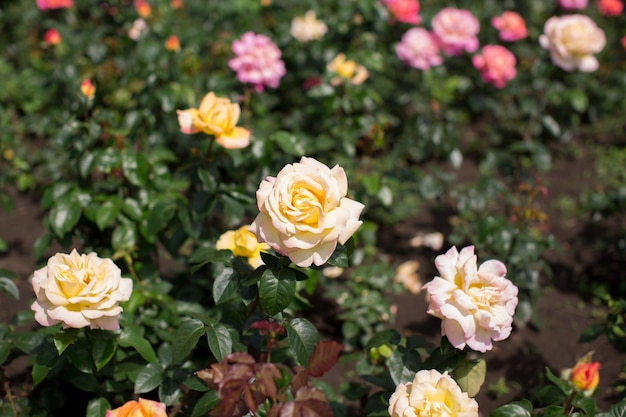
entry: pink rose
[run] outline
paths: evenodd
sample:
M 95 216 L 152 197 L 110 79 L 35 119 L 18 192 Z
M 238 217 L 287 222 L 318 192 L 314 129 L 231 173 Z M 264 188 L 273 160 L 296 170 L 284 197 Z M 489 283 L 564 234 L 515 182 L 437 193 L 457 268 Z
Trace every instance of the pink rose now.
M 600 13 L 605 16 L 617 16 L 621 15 L 624 7 L 623 1 L 619 0 L 598 0 L 597 7 Z
M 573 10 L 574 9 L 582 9 L 586 8 L 588 4 L 588 0 L 558 0 L 558 4 L 561 8 Z
M 277 88 L 280 80 L 286 73 L 284 62 L 280 59 L 281 55 L 281 51 L 271 39 L 264 35 L 254 33 L 250 31 L 243 34 L 240 39 L 236 40 L 232 43 L 232 50 L 236 56 L 229 60 L 228 64 L 231 69 L 237 73 L 237 78 L 240 82 L 251 84 L 257 92 L 262 92 L 266 87 Z
M 396 53 L 401 60 L 406 64 L 417 69 L 425 70 L 431 67 L 441 65 L 443 61 L 437 41 L 437 38 L 432 33 L 425 29 L 416 27 L 408 30 L 402 37 L 401 41 L 396 47 Z
M 448 7 L 440 10 L 432 19 L 432 29 L 434 33 L 438 38 L 442 49 L 447 55 L 459 55 L 465 52 L 471 53 L 477 50 L 479 45 L 479 41 L 477 35 L 480 29 L 480 25 L 478 19 L 468 10 Z
M 418 0 L 382 0 L 382 2 L 397 21 L 412 24 L 419 24 L 421 20 L 419 16 L 420 5 Z
M 493 17 L 491 20 L 492 26 L 499 31 L 499 38 L 504 41 L 508 41 L 513 42 L 524 38 L 528 36 L 528 33 L 524 19 L 517 13 L 512 11 L 506 11 L 502 13 L 502 15 Z
M 518 289 L 512 282 L 505 278 L 506 268 L 502 262 L 495 260 L 488 260 L 478 267 L 473 245 L 462 249 L 460 254 L 454 246 L 444 254 L 436 257 L 435 264 L 440 275 L 423 286 L 431 297 L 427 313 L 442 319 L 442 332 L 453 346 L 462 350 L 466 345 L 476 351 L 485 352 L 493 348 L 492 342 L 506 339 L 511 334 L 513 318 L 518 301 Z
M 41 10 L 68 8 L 73 6 L 73 0 L 36 0 L 37 7 Z
M 477 54 L 472 57 L 472 62 L 475 68 L 480 71 L 483 79 L 486 83 L 490 83 L 499 88 L 503 88 L 507 82 L 514 78 L 516 74 L 516 70 L 515 66 L 516 62 L 515 56 L 509 50 L 502 46 L 498 45 L 485 45 L 482 50 L 482 54 Z

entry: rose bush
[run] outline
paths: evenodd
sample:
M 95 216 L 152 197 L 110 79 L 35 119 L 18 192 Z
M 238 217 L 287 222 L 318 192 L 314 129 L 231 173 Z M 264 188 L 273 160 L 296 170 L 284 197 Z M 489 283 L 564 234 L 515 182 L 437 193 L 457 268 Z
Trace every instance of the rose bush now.
M 70 254 L 58 253 L 49 259 L 46 266 L 34 272 L 32 283 L 37 299 L 31 306 L 37 322 L 43 326 L 51 326 L 62 321 L 64 327 L 79 328 L 86 327 L 113 330 L 119 328 L 119 316 L 123 309 L 119 306 L 120 302 L 127 301 L 131 296 L 133 285 L 132 279 L 122 278 L 120 269 L 109 259 L 99 258 L 96 253 L 80 254 L 74 249 Z
M 363 222 L 358 219 L 365 205 L 346 197 L 349 187 L 344 169 L 338 166 L 331 168 L 312 158 L 303 157 L 300 162 L 287 165 L 274 177 L 268 177 L 262 181 L 256 194 L 259 213 L 250 227 L 259 240 L 266 243 L 277 252 L 287 256 L 298 266 L 324 265 L 339 244 L 345 244 Z

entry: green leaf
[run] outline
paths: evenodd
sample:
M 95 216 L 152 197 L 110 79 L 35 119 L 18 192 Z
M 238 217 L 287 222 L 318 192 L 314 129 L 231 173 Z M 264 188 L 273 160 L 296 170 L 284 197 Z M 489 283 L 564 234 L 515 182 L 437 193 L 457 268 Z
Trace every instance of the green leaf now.
M 103 230 L 113 222 L 121 211 L 121 203 L 119 199 L 115 198 L 111 198 L 103 203 L 98 209 L 96 213 L 96 223 L 99 229 L 99 230 Z
M 213 289 L 213 298 L 216 304 L 219 305 L 231 298 L 235 294 L 238 292 L 239 286 L 236 277 L 237 275 L 233 268 L 225 266 L 223 263 L 217 263 L 213 265 L 214 278 Z
M 227 327 L 220 323 L 214 324 L 207 324 L 206 332 L 208 341 L 209 347 L 216 360 L 221 362 L 224 357 L 232 352 L 232 337 Z
M 111 404 L 104 398 L 101 397 L 90 400 L 87 406 L 85 415 L 89 417 L 104 417 L 107 411 L 112 409 Z
M 349 267 L 349 260 L 347 250 L 345 246 L 341 245 L 337 245 L 337 247 L 327 262 L 328 265 L 337 267 L 341 268 L 345 268 Z
M 209 247 L 205 246 L 198 248 L 193 252 L 189 258 L 188 262 L 193 265 L 192 272 L 196 271 L 201 267 L 209 263 L 231 263 L 233 258 L 232 252 L 227 250 L 218 250 L 212 246 Z
M 281 149 L 288 154 L 300 157 L 301 156 L 306 154 L 305 141 L 293 134 L 285 131 L 278 131 L 270 135 L 270 140 L 276 142 Z
M 129 327 L 125 327 L 120 335 L 119 344 L 124 347 L 132 347 L 147 361 L 153 363 L 158 363 L 158 359 L 149 341 L 142 336 L 137 328 Z
M 547 367 L 545 369 L 547 378 L 557 386 L 564 394 L 569 395 L 572 389 L 568 382 L 561 378 L 553 374 L 551 370 Z
M 416 372 L 422 369 L 421 358 L 417 350 L 410 350 L 402 346 L 398 346 L 393 352 L 391 356 L 388 359 L 388 364 L 390 375 L 396 385 L 413 381 Z
M 307 319 L 301 318 L 295 318 L 288 321 L 286 328 L 289 344 L 289 345 L 294 352 L 299 363 L 303 366 L 307 366 L 309 361 L 310 356 L 314 350 L 315 346 L 320 340 L 320 336 L 317 330 Z
M 205 393 L 198 401 L 194 407 L 192 412 L 191 417 L 198 417 L 203 416 L 208 414 L 208 412 L 218 404 L 220 400 L 219 396 L 218 391 L 211 390 Z
M 16 300 L 20 299 L 19 298 L 19 290 L 15 283 L 10 279 L 6 277 L 2 276 L 1 278 L 0 276 L 0 290 L 2 291 L 10 297 Z
M 153 390 L 161 384 L 163 380 L 163 369 L 160 364 L 154 363 L 148 363 L 144 368 L 137 376 L 134 387 L 134 393 L 138 394 L 145 393 L 149 392 Z
M 532 417 L 532 404 L 527 400 L 521 400 L 523 401 L 510 403 L 499 407 L 492 411 L 489 415 L 489 417 Z
M 284 310 L 294 300 L 296 289 L 296 283 L 295 279 L 280 279 L 275 274 L 274 269 L 268 269 L 263 274 L 259 283 L 259 291 L 260 305 L 270 317 Z M 279 274 L 283 271 L 280 269 Z
M 83 373 L 90 374 L 95 373 L 95 366 L 92 358 L 91 353 L 86 347 L 84 340 L 82 340 L 77 343 L 70 345 L 66 351 L 66 354 L 70 361 L 77 369 Z
M 57 350 L 59 355 L 61 355 L 65 349 L 76 341 L 78 335 L 80 330 L 78 329 L 68 328 L 70 329 L 64 329 L 58 332 L 54 336 L 54 344 Z
M 137 232 L 134 224 L 131 223 L 127 224 L 120 224 L 114 229 L 111 240 L 112 247 L 116 250 L 129 250 L 137 245 Z
M 159 401 L 163 403 L 167 406 L 170 406 L 176 403 L 181 392 L 179 384 L 173 380 L 169 378 L 165 378 L 159 387 L 158 391 Z
M 176 212 L 177 208 L 177 203 L 173 200 L 160 200 L 153 205 L 149 212 L 147 222 L 147 232 L 155 236 L 157 234 L 166 227 Z
M 203 322 L 197 319 L 187 318 L 182 321 L 180 326 L 176 331 L 173 338 L 172 353 L 172 359 L 175 364 L 181 361 L 194 349 L 203 333 L 205 326 Z
M 468 394 L 468 396 L 473 397 L 478 393 L 485 380 L 486 372 L 486 362 L 482 359 L 474 360 L 470 360 L 466 358 L 462 358 L 452 372 L 452 376 L 457 382 L 461 389 Z
M 56 203 L 52 208 L 49 214 L 50 225 L 57 236 L 61 238 L 77 224 L 82 212 L 82 207 L 77 203 L 67 198 L 63 198 Z
M 137 200 L 130 198 L 125 198 L 122 203 L 122 212 L 132 220 L 135 221 L 141 221 L 143 216 L 143 212 L 140 204 Z
M 92 345 L 92 358 L 98 372 L 112 359 L 117 347 L 115 340 L 99 332 L 94 338 Z
M 401 338 L 400 334 L 394 329 L 388 329 L 383 331 L 376 333 L 367 343 L 364 348 L 365 352 L 366 351 L 372 348 L 378 347 L 385 344 L 391 344 L 396 345 L 400 342 Z
M 626 417 L 626 399 L 625 399 L 611 406 L 607 412 L 599 413 L 596 414 L 596 417 Z
M 122 151 L 122 167 L 125 177 L 130 183 L 139 187 L 145 187 L 147 182 L 149 170 L 149 164 L 144 154 L 135 152 L 127 148 Z

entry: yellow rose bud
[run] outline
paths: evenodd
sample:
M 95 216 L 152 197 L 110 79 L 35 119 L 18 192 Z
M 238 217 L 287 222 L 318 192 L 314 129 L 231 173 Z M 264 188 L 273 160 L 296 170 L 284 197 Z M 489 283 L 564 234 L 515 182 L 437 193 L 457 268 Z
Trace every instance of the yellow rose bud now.
M 265 251 L 269 250 L 269 245 L 265 243 L 259 243 L 255 235 L 249 230 L 249 225 L 240 227 L 238 230 L 227 231 L 220 236 L 216 244 L 216 248 L 219 250 L 230 250 L 236 256 L 247 258 L 249 264 L 254 268 L 260 267 L 263 263 L 260 255 L 261 251 Z

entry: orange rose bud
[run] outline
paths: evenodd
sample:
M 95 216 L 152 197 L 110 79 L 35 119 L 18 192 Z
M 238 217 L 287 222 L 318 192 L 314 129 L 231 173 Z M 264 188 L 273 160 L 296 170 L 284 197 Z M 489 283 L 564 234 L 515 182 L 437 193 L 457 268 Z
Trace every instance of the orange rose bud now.
M 134 2 L 134 6 L 139 16 L 143 18 L 147 18 L 151 16 L 152 10 L 150 4 L 144 0 L 135 0 Z
M 95 93 L 95 87 L 91 81 L 89 80 L 91 79 L 86 79 L 81 83 L 80 88 L 80 90 L 84 97 L 88 99 L 90 99 L 94 97 Z
M 175 10 L 180 9 L 183 7 L 183 0 L 171 0 L 170 7 Z
M 179 38 L 175 35 L 170 35 L 167 39 L 165 43 L 165 47 L 167 51 L 175 52 L 179 51 L 181 47 L 180 44 Z
M 581 391 L 588 391 L 593 390 L 598 386 L 600 378 L 599 377 L 599 372 L 600 362 L 583 362 L 577 364 L 572 370 L 570 376 L 570 382 L 575 388 Z
M 43 39 L 45 43 L 52 46 L 56 45 L 60 43 L 62 39 L 60 34 L 56 29 L 52 28 L 47 30 L 44 34 L 44 35 Z

